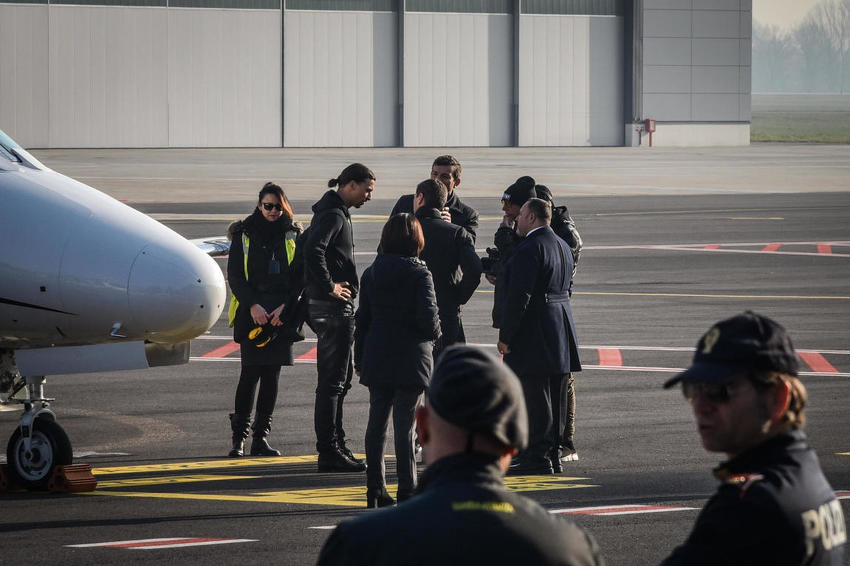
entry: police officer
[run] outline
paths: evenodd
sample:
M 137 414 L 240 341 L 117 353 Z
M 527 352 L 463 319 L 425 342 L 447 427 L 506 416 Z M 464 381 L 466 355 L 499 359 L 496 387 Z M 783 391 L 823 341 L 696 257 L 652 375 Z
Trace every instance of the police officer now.
M 479 219 L 479 214 L 470 206 L 461 201 L 455 189 L 461 182 L 462 167 L 459 161 L 451 155 L 444 155 L 436 157 L 431 168 L 430 179 L 439 180 L 446 186 L 448 193 L 447 200 L 441 211 L 443 219 L 465 229 L 475 242 Z M 414 213 L 413 202 L 415 194 L 401 196 L 392 209 L 390 216 L 403 212 Z
M 846 529 L 840 504 L 826 479 L 802 429 L 805 422 L 806 389 L 798 379 L 798 359 L 785 329 L 773 320 L 749 311 L 713 325 L 699 340 L 691 368 L 664 383 L 665 389 L 681 382 L 683 395 L 691 404 L 703 446 L 707 451 L 724 453 L 730 458 L 713 471 L 721 483 L 717 491 L 702 510 L 688 539 L 663 562 L 665 566 L 683 565 L 843 565 Z
M 466 230 L 442 219 L 440 211 L 446 203 L 447 189 L 440 180 L 428 179 L 418 184 L 414 197 L 414 214 L 421 224 L 425 239 L 425 246 L 420 255 L 432 274 L 439 314 L 442 337 L 435 346 L 435 357 L 446 347 L 453 344 L 466 342 L 461 315 L 462 306 L 471 298 L 481 279 L 481 262 L 475 251 L 473 239 Z
M 466 345 L 455 345 L 445 350 L 434 370 L 425 405 L 417 410 L 417 424 L 428 467 L 421 480 L 419 494 L 398 507 L 379 510 L 340 524 L 330 536 L 319 556 L 318 564 L 381 565 L 486 564 L 490 566 L 524 564 L 547 565 L 580 565 L 603 564 L 597 545 L 590 535 L 566 519 L 552 515 L 533 501 L 504 489 L 503 476 L 513 455 L 527 444 L 528 434 L 525 406 L 520 384 L 511 370 L 490 354 Z

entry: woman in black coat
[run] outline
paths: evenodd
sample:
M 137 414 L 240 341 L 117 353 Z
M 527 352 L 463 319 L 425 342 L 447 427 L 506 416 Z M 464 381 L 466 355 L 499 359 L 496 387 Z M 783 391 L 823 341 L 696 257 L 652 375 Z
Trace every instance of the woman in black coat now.
M 434 342 L 440 338 L 439 319 L 432 277 L 426 266 L 418 257 L 425 244 L 421 226 L 412 214 L 402 213 L 391 217 L 382 230 L 381 247 L 383 251 L 363 274 L 355 330 L 355 367 L 362 383 L 370 389 L 370 408 L 365 440 L 367 464 L 367 507 L 386 506 L 395 503 L 386 490 L 384 452 L 389 417 L 392 411 L 397 467 L 399 501 L 409 498 L 416 486 L 416 467 L 414 447 L 414 412 L 428 383 L 433 365 L 432 351 Z
M 303 271 L 294 264 L 296 238 L 302 229 L 294 222 L 292 208 L 280 186 L 267 182 L 260 191 L 256 209 L 250 216 L 231 225 L 227 232 L 232 241 L 227 268 L 228 281 L 232 292 L 228 321 L 234 330 L 234 341 L 240 344 L 241 360 L 241 373 L 235 396 L 235 410 L 230 416 L 232 431 L 232 447 L 229 457 L 241 457 L 244 452 L 244 441 L 253 427 L 252 456 L 280 456 L 279 452 L 268 445 L 268 437 L 277 396 L 278 382 L 281 365 L 293 365 L 292 342 L 280 336 L 283 324 L 281 317 L 285 304 L 296 301 L 303 288 Z M 251 426 L 251 410 L 258 381 L 260 385 L 254 421 Z

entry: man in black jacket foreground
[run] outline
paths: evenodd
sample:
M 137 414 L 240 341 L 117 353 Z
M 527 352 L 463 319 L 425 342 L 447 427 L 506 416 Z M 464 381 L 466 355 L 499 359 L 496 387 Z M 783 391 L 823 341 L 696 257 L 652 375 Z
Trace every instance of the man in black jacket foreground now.
M 353 374 L 352 348 L 354 333 L 354 300 L 360 288 L 354 258 L 354 240 L 349 207 L 358 208 L 370 199 L 375 185 L 375 174 L 362 164 L 356 163 L 346 167 L 338 177 L 329 181 L 327 186 L 338 190 L 328 190 L 312 208 L 314 215 L 305 236 L 304 253 L 305 287 L 309 300 L 309 323 L 317 335 L 317 361 L 318 381 L 316 392 L 314 420 L 317 440 L 318 468 L 320 472 L 353 472 L 365 470 L 365 464 L 354 457 L 346 445 L 343 425 L 343 403 L 345 395 L 350 388 Z
M 414 214 L 421 224 L 425 240 L 425 246 L 420 255 L 432 274 L 439 314 L 442 337 L 435 345 L 434 354 L 435 359 L 443 349 L 453 344 L 466 342 L 461 316 L 461 308 L 470 299 L 480 282 L 482 269 L 480 260 L 475 251 L 473 239 L 466 230 L 441 218 L 440 211 L 446 203 L 447 190 L 441 181 L 430 179 L 418 184 L 414 198 Z
M 428 467 L 421 480 L 418 494 L 398 507 L 379 510 L 340 524 L 330 536 L 318 559 L 318 565 L 382 565 L 485 564 L 489 566 L 525 564 L 546 565 L 603 565 L 598 546 L 590 535 L 568 520 L 550 514 L 538 504 L 505 488 L 502 478 L 512 456 L 526 445 L 528 438 L 527 417 L 520 384 L 513 372 L 493 356 L 479 349 L 463 345 L 447 348 L 434 369 L 425 405 L 417 410 L 416 420 Z
M 798 377 L 798 360 L 790 340 L 783 327 L 766 317 L 748 311 L 716 324 L 699 340 L 692 367 L 664 383 L 665 389 L 681 382 L 683 395 L 691 403 L 699 434 L 706 451 L 727 453 L 729 459 L 713 471 L 722 483 L 700 514 L 688 539 L 667 558 L 663 565 L 751 565 L 755 564 L 833 566 L 843 565 L 846 531 L 841 505 L 823 474 L 814 451 L 808 446 L 804 432 L 806 392 Z
M 454 157 L 450 155 L 437 156 L 432 165 L 430 178 L 441 182 L 445 185 L 448 192 L 446 203 L 441 209 L 443 219 L 463 228 L 468 232 L 474 244 L 480 215 L 471 207 L 461 201 L 454 189 L 460 185 L 462 168 L 460 162 Z M 414 213 L 413 202 L 415 195 L 409 194 L 400 197 L 391 211 L 390 216 L 403 212 Z

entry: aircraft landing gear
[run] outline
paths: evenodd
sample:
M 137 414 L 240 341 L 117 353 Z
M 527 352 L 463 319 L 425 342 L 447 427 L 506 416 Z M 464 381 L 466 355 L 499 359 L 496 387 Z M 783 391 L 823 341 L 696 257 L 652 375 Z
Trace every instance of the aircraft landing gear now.
M 57 424 L 55 415 L 49 408 L 50 399 L 42 398 L 42 388 L 45 377 L 26 377 L 26 384 L 28 394 L 27 399 L 22 401 L 24 405 L 24 411 L 21 417 L 20 424 L 11 437 L 7 446 L 7 468 L 12 481 L 31 490 L 45 489 L 55 467 L 71 464 L 73 456 L 71 443 L 65 431 Z M 34 408 L 33 404 L 40 404 L 39 408 Z

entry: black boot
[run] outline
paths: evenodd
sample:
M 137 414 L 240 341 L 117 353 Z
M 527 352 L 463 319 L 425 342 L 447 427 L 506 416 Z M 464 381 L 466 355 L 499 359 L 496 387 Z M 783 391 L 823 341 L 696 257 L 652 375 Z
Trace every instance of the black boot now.
M 250 429 L 250 415 L 235 413 L 228 414 L 231 422 L 232 434 L 232 448 L 228 456 L 231 457 L 242 457 L 244 453 L 244 441 L 248 436 Z
M 396 503 L 387 491 L 385 487 L 379 488 L 371 488 L 367 490 L 367 508 L 376 508 L 390 506 Z
M 354 462 L 359 465 L 363 465 L 363 469 L 366 469 L 366 465 L 363 459 L 356 458 L 349 448 L 347 447 L 344 439 L 337 443 L 340 452 L 344 455 L 350 460 Z
M 252 456 L 280 456 L 280 452 L 270 447 L 267 440 L 271 429 L 272 414 L 257 413 L 254 422 L 252 426 L 253 430 L 253 439 L 250 454 Z
M 350 459 L 334 444 L 331 449 L 320 452 L 318 456 L 318 472 L 361 472 L 366 470 L 366 465 L 363 463 L 358 463 Z

